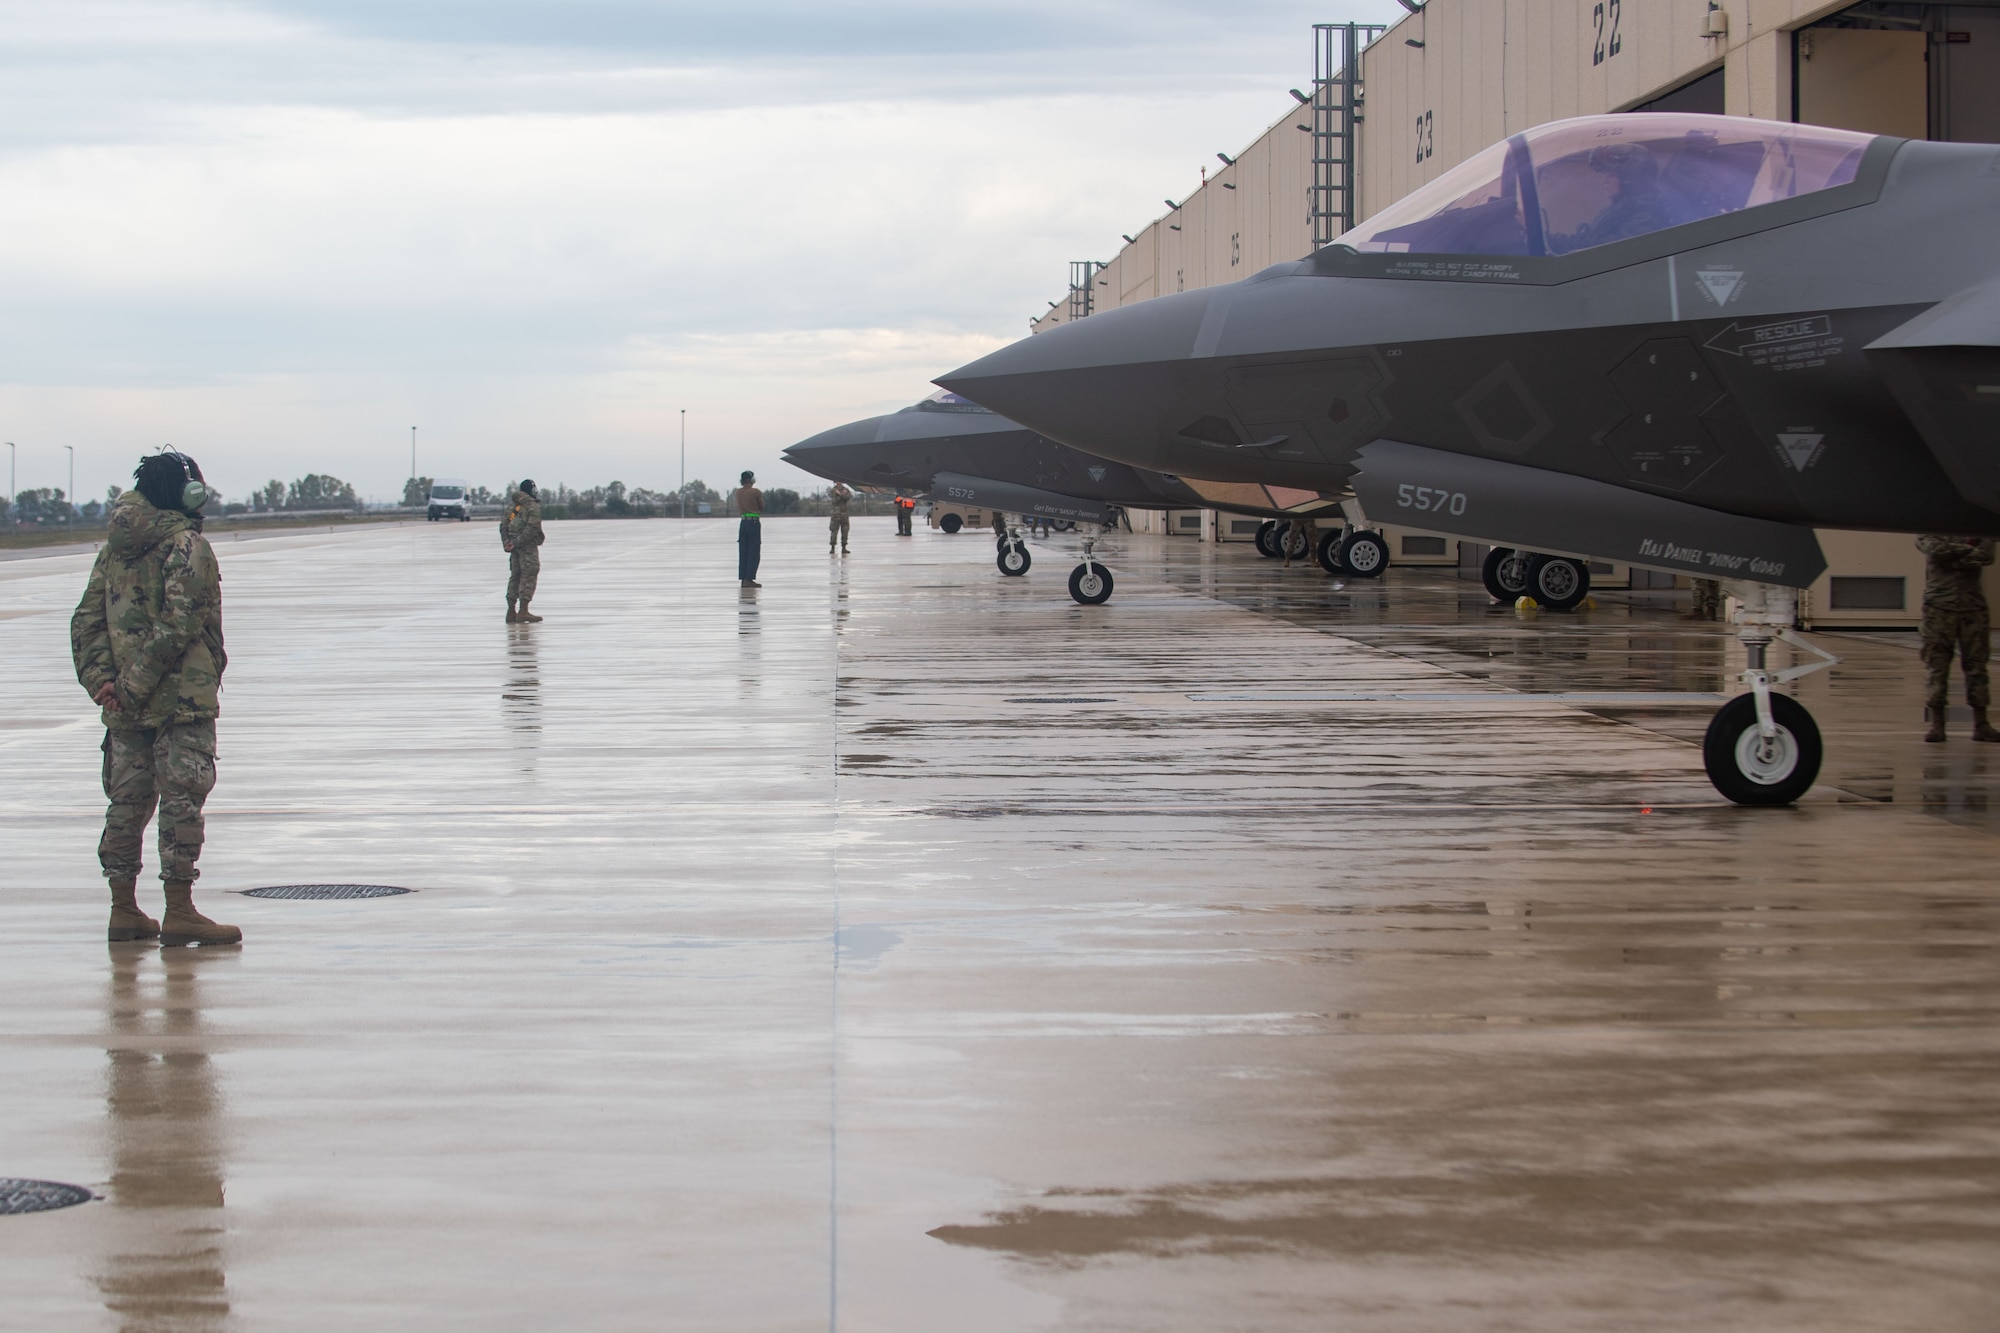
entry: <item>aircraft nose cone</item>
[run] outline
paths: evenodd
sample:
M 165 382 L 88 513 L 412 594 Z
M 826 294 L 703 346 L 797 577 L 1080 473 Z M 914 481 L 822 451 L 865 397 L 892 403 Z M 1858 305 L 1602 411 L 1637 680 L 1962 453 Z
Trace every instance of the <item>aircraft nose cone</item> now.
M 1064 444 L 1147 467 L 1163 432 L 1172 433 L 1189 395 L 1190 358 L 1196 356 L 1205 320 L 1218 296 L 1219 289 L 1177 294 L 1097 314 L 1021 340 L 938 378 L 935 383 Z
M 870 417 L 821 432 L 784 449 L 781 454 L 788 462 L 806 471 L 831 480 L 853 480 L 861 476 L 875 460 L 883 417 Z

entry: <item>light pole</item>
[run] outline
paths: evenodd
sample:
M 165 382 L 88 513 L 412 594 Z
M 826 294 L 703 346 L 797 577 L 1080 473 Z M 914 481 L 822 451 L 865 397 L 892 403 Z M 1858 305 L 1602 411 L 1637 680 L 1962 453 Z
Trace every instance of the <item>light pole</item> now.
M 68 509 L 66 517 L 66 523 L 73 527 L 76 510 L 74 484 L 74 446 L 63 446 L 68 452 L 69 488 L 66 494 Z
M 6 442 L 10 452 L 10 481 L 6 501 L 7 505 L 8 525 L 10 529 L 16 526 L 16 516 L 14 510 L 16 495 L 15 461 L 17 456 L 17 446 L 12 442 Z
M 417 427 L 413 425 L 411 429 L 411 452 L 410 475 L 413 485 L 417 476 L 416 465 L 416 441 Z M 424 502 L 420 496 L 418 503 Z
M 681 409 L 680 473 L 679 506 L 681 519 L 685 519 L 685 506 L 686 502 L 685 487 L 686 481 L 685 472 L 686 422 L 686 409 Z

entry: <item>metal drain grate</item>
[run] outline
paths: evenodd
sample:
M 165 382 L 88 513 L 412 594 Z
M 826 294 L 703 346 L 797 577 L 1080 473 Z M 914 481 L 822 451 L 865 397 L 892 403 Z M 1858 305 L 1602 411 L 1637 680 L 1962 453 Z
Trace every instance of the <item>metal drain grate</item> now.
M 64 1208 L 90 1201 L 96 1197 L 89 1189 L 58 1182 L 0 1177 L 0 1215 L 26 1214 Z
M 382 885 L 362 884 L 302 884 L 258 888 L 242 892 L 244 896 L 271 899 L 300 900 L 338 900 L 376 898 L 401 895 L 414 892 L 406 888 Z
M 1118 698 L 1110 697 L 1065 696 L 1033 696 L 1008 698 L 1003 701 L 1012 704 L 1086 704 L 1120 702 Z

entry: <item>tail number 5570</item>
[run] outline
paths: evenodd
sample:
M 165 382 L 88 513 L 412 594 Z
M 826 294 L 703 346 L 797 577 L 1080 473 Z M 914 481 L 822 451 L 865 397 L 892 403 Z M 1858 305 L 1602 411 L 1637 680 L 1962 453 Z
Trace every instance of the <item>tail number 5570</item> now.
M 1447 513 L 1453 516 L 1464 515 L 1467 505 L 1467 498 L 1464 493 L 1403 483 L 1398 486 L 1398 505 L 1403 508 L 1432 513 Z

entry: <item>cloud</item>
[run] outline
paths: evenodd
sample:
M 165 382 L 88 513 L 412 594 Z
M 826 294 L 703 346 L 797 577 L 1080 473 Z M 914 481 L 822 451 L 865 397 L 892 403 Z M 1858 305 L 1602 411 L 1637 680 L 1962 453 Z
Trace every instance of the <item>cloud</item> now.
M 587 477 L 658 485 L 660 424 L 690 406 L 716 475 L 768 464 L 775 449 L 830 425 L 915 400 L 933 375 L 1017 335 L 1063 284 L 1068 259 L 1098 256 L 1196 182 L 1196 166 L 1258 134 L 1309 70 L 1309 12 L 1296 4 L 1248 3 L 1225 18 L 1194 4 L 665 5 L 589 0 L 486 4 L 77 0 L 59 7 L 0 0 L 0 195 L 9 201 L 0 236 L 0 408 L 24 454 L 76 444 L 83 493 L 87 459 L 109 475 L 138 445 L 201 442 L 250 479 L 333 470 L 378 496 L 399 492 L 411 421 L 429 438 L 511 472 L 558 448 Z

